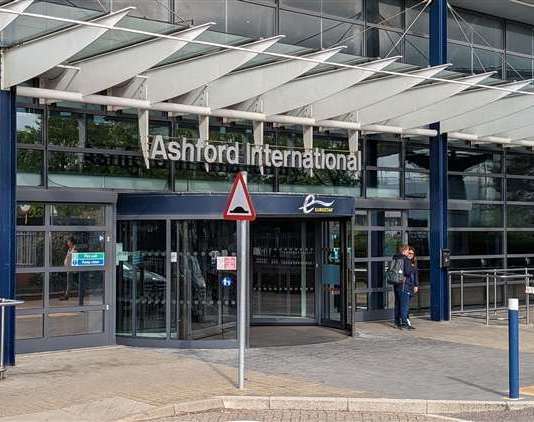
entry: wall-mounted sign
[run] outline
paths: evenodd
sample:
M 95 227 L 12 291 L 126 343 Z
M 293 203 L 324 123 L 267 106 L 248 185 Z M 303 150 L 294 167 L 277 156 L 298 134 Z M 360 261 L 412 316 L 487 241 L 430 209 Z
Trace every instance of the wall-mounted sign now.
M 237 269 L 237 258 L 234 256 L 221 256 L 217 257 L 217 270 L 220 271 L 236 271 Z
M 335 200 L 329 201 L 324 201 L 317 199 L 314 194 L 310 194 L 305 197 L 302 206 L 298 208 L 305 214 L 309 214 L 313 213 L 318 214 L 332 214 L 334 211 Z
M 76 267 L 93 266 L 105 266 L 105 252 L 84 252 L 82 253 L 72 253 L 72 266 Z
M 224 287 L 231 287 L 234 282 L 233 278 L 229 275 L 224 277 L 220 280 L 221 285 Z
M 257 145 L 247 143 L 221 144 L 212 144 L 207 141 L 194 143 L 185 139 L 178 141 L 173 141 L 165 143 L 162 136 L 158 135 L 151 139 L 151 148 L 143 153 L 148 154 L 148 158 L 154 160 L 165 160 L 191 162 L 198 162 L 210 164 L 225 164 L 267 167 L 280 167 L 316 170 L 326 169 L 331 170 L 356 171 L 360 170 L 359 152 L 349 153 L 328 152 L 324 149 L 316 148 L 310 150 L 284 149 L 274 148 L 267 144 Z

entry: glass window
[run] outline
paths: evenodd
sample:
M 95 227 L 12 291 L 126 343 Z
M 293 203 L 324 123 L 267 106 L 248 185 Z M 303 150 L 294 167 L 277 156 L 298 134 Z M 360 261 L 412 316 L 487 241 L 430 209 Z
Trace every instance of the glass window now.
M 100 333 L 104 331 L 104 311 L 82 311 L 80 312 L 69 312 L 53 313 L 48 315 L 48 336 L 52 337 Z
M 452 67 L 447 70 L 453 70 L 459 72 L 468 74 L 472 73 L 471 55 L 471 48 L 467 46 L 455 44 L 450 42 L 448 44 L 448 62 L 452 63 Z
M 429 224 L 430 212 L 426 210 L 413 210 L 407 210 L 408 218 L 408 227 L 428 227 Z
M 368 255 L 368 231 L 354 231 L 353 245 L 354 254 L 354 258 L 366 258 Z
M 534 154 L 519 154 L 507 153 L 506 158 L 506 168 L 507 174 L 516 175 L 523 175 L 527 176 L 534 175 Z
M 301 14 L 283 10 L 280 10 L 279 15 L 279 33 L 286 36 L 284 43 L 312 48 L 321 48 L 321 18 L 317 16 L 313 16 Z
M 356 20 L 362 18 L 363 10 L 362 4 L 363 0 L 323 0 L 323 13 L 346 19 L 351 19 Z M 313 3 L 311 2 L 307 1 L 307 3 Z
M 54 225 L 65 226 L 69 225 L 84 226 L 100 226 L 105 225 L 105 206 L 101 205 L 83 204 L 53 204 L 51 210 L 51 224 Z
M 405 16 L 406 22 L 405 24 L 407 29 L 411 24 L 411 32 L 422 34 L 428 34 L 429 28 L 429 7 L 426 7 L 424 12 L 420 15 L 422 8 L 426 6 L 418 0 L 406 0 L 405 5 L 406 9 Z
M 54 307 L 65 306 L 73 307 L 77 306 L 100 305 L 104 303 L 104 285 L 105 275 L 104 271 L 79 272 L 69 271 L 70 272 L 50 273 L 49 278 L 49 304 Z
M 197 25 L 209 22 L 214 22 L 217 24 L 213 26 L 213 31 L 224 32 L 225 30 L 225 19 L 226 15 L 225 10 L 225 0 L 204 0 L 200 1 L 182 0 L 174 0 L 176 13 L 187 21 L 191 21 L 191 25 Z
M 227 18 L 227 32 L 244 36 L 257 38 L 266 37 L 274 35 L 275 8 L 263 6 L 236 0 L 229 0 L 227 4 L 228 11 Z
M 19 149 L 17 151 L 17 186 L 42 186 L 43 182 L 42 178 L 43 160 L 43 152 L 38 150 Z
M 371 231 L 371 257 L 390 257 L 397 253 L 399 248 L 402 243 L 402 233 L 399 229 L 399 231 Z
M 503 54 L 499 52 L 496 52 L 477 48 L 473 48 L 473 66 L 472 73 L 495 72 L 497 73 L 493 76 L 496 78 L 502 78 L 503 74 L 503 69 L 502 65 L 503 61 Z
M 376 0 L 376 1 L 367 1 L 367 18 L 369 22 L 382 25 L 396 27 L 402 27 L 402 0 Z
M 87 153 L 49 152 L 49 165 L 48 182 L 50 187 L 72 187 L 122 189 L 157 190 L 168 190 L 169 162 L 161 160 L 156 161 L 150 160 L 150 169 L 146 168 L 143 158 L 139 156 L 134 156 Z
M 485 227 L 492 228 L 503 227 L 503 209 L 502 205 L 469 204 L 471 209 L 467 210 L 449 210 L 448 219 L 450 227 L 462 227 L 466 228 L 473 227 Z
M 426 67 L 429 62 L 429 40 L 428 38 L 409 35 L 405 36 L 405 51 L 404 56 L 406 63 L 419 66 Z
M 105 232 L 51 232 L 51 243 L 50 260 L 51 266 L 66 267 L 73 267 L 72 254 L 74 253 L 105 252 Z
M 531 55 L 533 54 L 533 32 L 531 27 L 524 25 L 514 23 L 510 22 L 506 22 L 506 50 L 508 51 Z
M 354 224 L 357 226 L 367 226 L 367 212 L 365 211 L 356 211 L 354 218 Z
M 507 250 L 508 254 L 534 254 L 534 232 L 520 232 L 508 231 L 507 236 Z
M 429 175 L 423 173 L 405 172 L 405 198 L 418 198 L 423 199 L 428 197 L 429 193 Z
M 17 305 L 17 309 L 38 308 L 43 308 L 44 304 L 43 302 L 44 292 L 44 273 L 16 273 L 16 285 L 15 294 L 16 300 L 24 301 L 22 305 Z
M 71 147 L 85 147 L 87 142 L 86 137 L 86 122 L 84 114 L 65 111 L 57 111 L 51 110 L 49 114 L 48 123 L 48 141 L 50 144 Z
M 300 9 L 320 13 L 321 11 L 321 4 L 324 0 L 280 0 L 280 7 L 288 7 Z
M 380 167 L 386 167 L 397 168 L 400 164 L 400 158 L 401 144 L 397 142 L 388 142 L 378 141 L 374 139 L 368 139 L 366 147 L 366 162 L 367 166 Z
M 87 146 L 92 148 L 109 149 L 118 149 L 138 151 L 139 147 L 139 139 L 138 124 L 137 120 L 123 118 L 112 116 L 87 115 Z
M 426 231 L 408 231 L 408 244 L 415 248 L 416 257 L 429 256 L 429 233 Z
M 381 227 L 398 227 L 402 226 L 402 211 L 391 211 L 375 210 L 371 210 L 371 225 Z
M 43 314 L 35 315 L 26 315 L 16 314 L 16 327 L 15 331 L 16 335 L 16 339 L 19 340 L 43 337 Z
M 397 171 L 383 171 L 367 170 L 367 197 L 372 198 L 400 198 L 400 173 Z
M 40 203 L 20 203 L 20 201 L 17 205 L 17 226 L 37 226 L 44 225 L 45 221 L 45 208 L 44 204 Z
M 495 173 L 502 173 L 502 154 L 497 152 L 474 150 L 468 150 L 450 149 L 448 153 L 448 170 L 456 172 L 484 174 Z
M 469 22 L 471 26 L 473 41 L 476 44 L 502 49 L 503 47 L 503 40 L 504 32 L 502 20 L 485 15 L 474 14 L 465 16 Z
M 24 144 L 42 144 L 42 112 L 30 109 L 19 108 L 16 113 L 17 143 Z
M 534 227 L 534 207 L 529 206 L 511 205 L 507 205 L 507 215 L 508 217 L 507 222 L 507 226 L 510 227 L 527 228 Z
M 375 28 L 370 28 L 367 32 L 367 55 L 373 57 L 381 57 L 402 56 L 402 42 L 399 42 L 401 36 L 398 32 Z
M 449 175 L 448 179 L 449 195 L 449 199 L 468 200 L 477 200 L 498 201 L 502 200 L 502 179 L 500 178 L 485 177 L 466 175 Z
M 511 80 L 519 80 L 532 79 L 532 72 L 533 62 L 531 58 L 526 58 L 512 55 L 508 53 L 506 60 L 506 79 Z
M 42 267 L 44 264 L 44 238 L 45 240 L 44 232 L 33 232 L 17 231 L 16 233 L 17 267 Z
M 363 35 L 362 37 L 363 26 L 354 24 L 341 22 L 323 18 L 322 48 L 327 48 L 342 45 L 348 47 L 341 51 L 346 54 L 362 55 L 362 45 Z
M 405 162 L 405 168 L 408 170 L 430 170 L 430 150 L 428 145 L 424 145 L 418 144 L 412 141 L 405 142 L 405 151 L 406 155 Z
M 534 202 L 534 180 L 529 180 L 517 179 L 507 179 L 507 201 L 530 202 Z
M 503 253 L 503 232 L 457 232 L 453 231 L 448 233 L 449 246 L 453 255 L 457 256 L 466 255 L 498 255 Z

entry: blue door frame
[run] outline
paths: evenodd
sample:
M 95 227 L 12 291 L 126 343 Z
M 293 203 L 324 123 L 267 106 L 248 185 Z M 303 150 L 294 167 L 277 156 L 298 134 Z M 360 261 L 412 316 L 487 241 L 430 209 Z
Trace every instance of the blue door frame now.
M 430 273 L 431 303 L 431 319 L 435 321 L 449 320 L 449 308 L 447 269 L 442 267 L 442 250 L 447 248 L 447 231 L 448 227 L 447 218 L 448 209 L 447 148 L 447 134 L 440 134 L 440 122 L 432 123 L 431 128 L 437 130 L 438 135 L 430 140 L 430 161 L 433 165 L 430 170 L 430 259 L 431 269 Z M 433 0 L 430 6 L 430 26 L 429 31 L 430 35 L 429 56 L 431 67 L 447 63 L 447 0 Z
M 0 297 L 14 299 L 15 291 L 16 250 L 15 243 L 15 236 L 16 218 L 15 214 L 16 204 L 16 110 L 15 102 L 16 96 L 15 89 L 7 90 L 0 90 L 0 246 Z M 4 348 L 4 365 L 15 365 L 15 327 L 14 312 L 13 308 L 6 308 L 6 328 Z

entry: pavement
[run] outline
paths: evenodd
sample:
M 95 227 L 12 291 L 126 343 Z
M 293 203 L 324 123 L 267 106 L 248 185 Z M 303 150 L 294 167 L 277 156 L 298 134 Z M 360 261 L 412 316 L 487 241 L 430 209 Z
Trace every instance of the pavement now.
M 416 331 L 401 331 L 386 323 L 367 323 L 358 325 L 356 337 L 341 337 L 337 331 L 325 335 L 326 343 L 289 345 L 282 341 L 281 346 L 252 348 L 247 351 L 247 382 L 245 391 L 235 389 L 236 369 L 236 351 L 227 349 L 209 350 L 147 349 L 118 346 L 23 355 L 17 356 L 17 366 L 10 369 L 7 380 L 0 382 L 0 422 L 19 421 L 113 421 L 156 410 L 167 405 L 225 395 L 372 398 L 382 397 L 421 400 L 503 400 L 507 393 L 507 328 L 499 325 L 486 326 L 478 320 L 458 318 L 449 323 L 436 323 L 421 319 L 415 321 Z M 534 327 L 521 326 L 521 383 L 524 400 L 534 400 Z M 305 409 L 261 410 L 270 413 L 256 414 L 257 420 L 315 420 L 316 415 Z M 172 416 L 170 420 L 244 420 L 238 411 L 228 409 L 194 414 L 192 419 L 187 415 Z M 371 420 L 429 420 L 430 416 L 395 414 L 376 411 Z M 318 409 L 316 420 L 359 420 L 368 414 L 360 412 L 352 415 L 355 419 L 347 419 L 349 412 L 327 413 Z M 292 327 L 285 335 L 298 337 L 299 328 Z M 525 420 L 534 420 L 534 415 L 525 410 Z M 305 338 L 311 328 L 302 327 Z M 280 337 L 284 335 L 284 327 L 278 327 Z

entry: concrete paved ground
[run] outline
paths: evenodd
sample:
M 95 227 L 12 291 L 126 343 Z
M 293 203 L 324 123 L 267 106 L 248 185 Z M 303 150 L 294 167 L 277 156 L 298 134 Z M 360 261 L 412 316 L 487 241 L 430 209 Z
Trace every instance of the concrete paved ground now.
M 0 383 L 0 421 L 110 421 L 168 404 L 217 396 L 238 394 L 272 396 L 314 396 L 500 400 L 506 394 L 507 378 L 506 328 L 499 326 L 486 327 L 479 322 L 468 319 L 457 319 L 452 322 L 438 324 L 423 320 L 416 320 L 417 331 L 400 331 L 385 323 L 360 324 L 357 338 L 345 337 L 338 341 L 309 345 L 252 348 L 247 353 L 248 377 L 246 390 L 242 393 L 234 388 L 236 356 L 235 350 L 181 350 L 116 347 L 45 353 L 19 356 L 17 367 L 10 369 L 8 379 Z M 534 386 L 534 327 L 523 328 L 521 332 L 522 387 Z M 525 388 L 524 392 L 534 395 L 534 388 Z M 279 327 L 279 335 L 283 336 L 284 329 Z M 288 337 L 295 331 L 287 330 Z
M 285 327 L 273 326 L 254 326 L 250 328 L 250 346 L 254 348 L 269 347 L 288 346 L 325 343 L 338 341 L 346 339 L 350 333 L 340 330 L 314 326 L 289 326 Z

